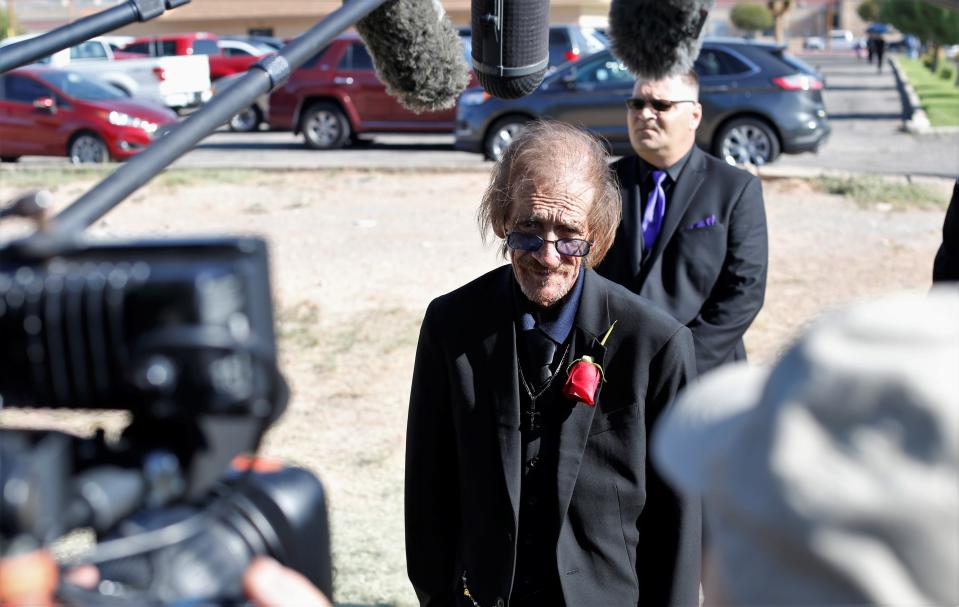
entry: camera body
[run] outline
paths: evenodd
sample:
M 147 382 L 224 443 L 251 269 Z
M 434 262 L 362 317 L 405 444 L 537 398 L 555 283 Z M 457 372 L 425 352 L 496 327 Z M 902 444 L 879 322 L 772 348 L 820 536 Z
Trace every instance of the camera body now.
M 5 379 L 0 386 L 0 396 L 7 405 L 131 410 L 160 418 L 176 414 L 178 403 L 189 403 L 193 412 L 267 415 L 270 407 L 271 374 L 276 356 L 266 243 L 256 238 L 226 238 L 203 240 L 167 240 L 79 245 L 68 252 L 36 260 L 12 247 L 0 251 L 0 332 L 8 346 L 0 356 Z

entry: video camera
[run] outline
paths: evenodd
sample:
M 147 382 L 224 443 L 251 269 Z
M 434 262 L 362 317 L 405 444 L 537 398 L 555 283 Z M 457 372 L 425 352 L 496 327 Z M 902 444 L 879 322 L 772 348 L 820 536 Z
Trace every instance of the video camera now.
M 0 407 L 126 410 L 132 418 L 118 440 L 108 440 L 102 429 L 87 439 L 52 430 L 0 430 L 0 563 L 40 550 L 73 530 L 92 527 L 98 541 L 91 554 L 69 565 L 96 564 L 102 581 L 93 590 L 61 583 L 55 599 L 75 605 L 239 602 L 242 575 L 253 556 L 266 554 L 302 573 L 330 598 L 333 593 L 324 489 L 312 474 L 248 457 L 286 406 L 289 391 L 278 369 L 266 243 L 256 238 L 98 242 L 83 238 L 82 231 L 260 95 L 274 89 L 336 35 L 379 6 L 385 0 L 352 0 L 249 72 L 51 219 L 44 217 L 48 195 L 30 192 L 0 211 L 0 216 L 34 217 L 36 232 L 0 248 Z M 135 21 L 145 21 L 190 0 L 129 0 L 122 4 L 49 33 L 0 49 L 0 73 Z

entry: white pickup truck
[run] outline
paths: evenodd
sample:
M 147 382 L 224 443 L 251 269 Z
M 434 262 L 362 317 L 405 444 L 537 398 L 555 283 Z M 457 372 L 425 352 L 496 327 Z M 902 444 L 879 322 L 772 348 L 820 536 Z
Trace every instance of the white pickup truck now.
M 177 110 L 199 106 L 207 101 L 212 95 L 208 58 L 204 56 L 139 57 L 129 58 L 115 56 L 108 39 L 94 38 L 78 45 L 58 52 L 39 62 L 92 75 L 113 85 L 132 97 L 151 99 L 167 107 Z M 37 34 L 8 38 L 0 41 L 0 47 L 29 38 Z

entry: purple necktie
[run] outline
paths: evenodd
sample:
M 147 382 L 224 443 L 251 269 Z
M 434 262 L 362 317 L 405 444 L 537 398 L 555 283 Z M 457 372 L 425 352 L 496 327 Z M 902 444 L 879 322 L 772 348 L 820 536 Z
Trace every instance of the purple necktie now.
M 663 187 L 663 182 L 667 175 L 666 171 L 654 170 L 652 174 L 654 185 L 648 197 L 642 220 L 643 242 L 644 250 L 648 251 L 652 249 L 661 229 L 665 210 L 666 197 Z

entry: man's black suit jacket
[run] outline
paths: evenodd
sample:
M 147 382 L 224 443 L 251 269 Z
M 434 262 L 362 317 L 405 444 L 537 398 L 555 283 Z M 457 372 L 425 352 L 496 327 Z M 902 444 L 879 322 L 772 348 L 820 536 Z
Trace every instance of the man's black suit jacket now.
M 701 519 L 698 504 L 683 506 L 649 466 L 646 441 L 652 424 L 696 371 L 691 333 L 655 306 L 588 269 L 573 330 L 574 359 L 589 353 L 606 371 L 594 408 L 577 403 L 562 426 L 559 448 L 557 521 L 561 523 L 556 553 L 563 595 L 569 606 L 698 604 Z M 504 266 L 430 303 L 421 329 L 412 384 L 407 441 L 405 501 L 407 570 L 422 605 L 463 605 L 463 575 L 474 599 L 485 607 L 509 602 L 515 561 L 521 469 L 520 400 L 513 307 L 511 266 Z M 604 348 L 598 341 L 614 320 L 618 322 Z
M 746 358 L 742 337 L 763 305 L 767 267 L 767 228 L 761 185 L 757 178 L 694 147 L 688 161 L 668 197 L 663 227 L 653 247 L 644 260 L 641 223 L 643 210 L 638 181 L 640 177 L 639 160 L 636 156 L 625 157 L 611 165 L 620 182 L 623 202 L 622 219 L 612 247 L 596 272 L 653 301 L 691 329 L 695 343 L 698 372 L 702 373 L 725 362 Z
M 933 274 L 933 282 L 959 281 L 959 177 L 954 184 L 953 194 L 947 209 L 943 226 L 943 239 L 934 261 Z

